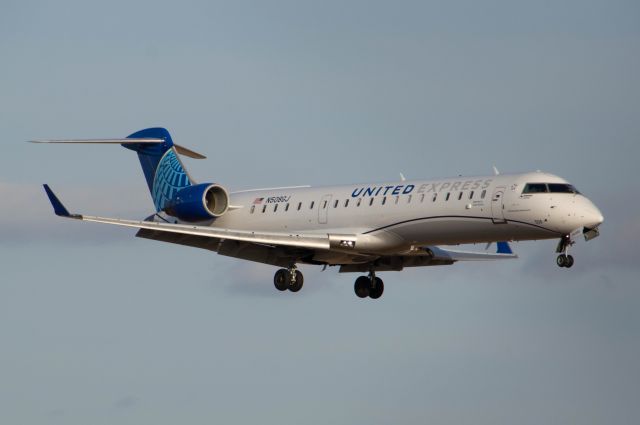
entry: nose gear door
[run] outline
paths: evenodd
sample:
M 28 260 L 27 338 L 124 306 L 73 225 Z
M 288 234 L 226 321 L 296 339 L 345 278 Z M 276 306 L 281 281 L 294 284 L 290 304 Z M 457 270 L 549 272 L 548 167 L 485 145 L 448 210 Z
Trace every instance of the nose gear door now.
M 492 194 L 491 205 L 492 218 L 494 224 L 501 224 L 506 223 L 504 216 L 504 204 L 503 200 L 506 189 L 506 186 L 496 186 Z

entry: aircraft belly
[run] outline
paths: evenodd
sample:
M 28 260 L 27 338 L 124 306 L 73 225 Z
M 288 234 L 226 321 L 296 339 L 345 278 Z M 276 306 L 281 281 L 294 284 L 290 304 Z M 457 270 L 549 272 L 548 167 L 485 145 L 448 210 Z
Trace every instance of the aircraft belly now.
M 403 240 L 408 244 L 437 245 L 475 243 L 494 241 L 540 239 L 555 238 L 558 234 L 552 231 L 522 223 L 512 222 L 505 224 L 494 224 L 491 220 L 481 219 L 439 218 L 395 225 L 385 230 L 393 233 Z

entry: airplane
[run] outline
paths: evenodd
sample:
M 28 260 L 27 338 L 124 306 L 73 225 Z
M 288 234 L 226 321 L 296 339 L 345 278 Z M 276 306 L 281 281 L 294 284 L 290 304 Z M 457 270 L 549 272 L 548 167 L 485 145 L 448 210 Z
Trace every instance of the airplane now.
M 174 143 L 168 131 L 163 128 L 146 128 L 121 139 L 46 140 L 30 141 L 36 143 L 61 143 L 118 144 L 137 153 L 156 211 L 142 221 L 71 214 L 46 183 L 44 188 L 56 215 L 77 220 L 137 228 L 137 237 L 211 250 L 221 255 L 279 267 L 273 278 L 275 288 L 280 291 L 299 292 L 305 279 L 296 265 L 338 266 L 341 273 L 364 273 L 355 280 L 354 293 L 361 298 L 378 299 L 384 292 L 384 283 L 375 273 L 386 271 L 400 271 L 407 267 L 450 265 L 460 261 L 500 260 L 517 258 L 508 242 L 558 238 L 556 265 L 571 268 L 575 259 L 567 252 L 581 234 L 588 241 L 598 236 L 603 215 L 591 201 L 563 178 L 539 171 L 516 174 L 500 174 L 494 166 L 494 175 L 423 180 L 407 180 L 401 175 L 401 181 L 324 187 L 296 186 L 230 192 L 220 183 L 197 183 L 186 170 L 179 155 L 200 159 L 205 156 Z M 487 243 L 485 250 L 479 252 L 451 249 L 451 245 Z M 497 244 L 495 252 L 487 251 L 492 243 Z

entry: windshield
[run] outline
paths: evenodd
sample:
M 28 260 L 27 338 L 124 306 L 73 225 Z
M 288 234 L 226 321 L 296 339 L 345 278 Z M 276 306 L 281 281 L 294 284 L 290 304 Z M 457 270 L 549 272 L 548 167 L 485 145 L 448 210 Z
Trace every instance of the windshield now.
M 522 194 L 543 193 L 566 193 L 579 194 L 580 192 L 572 185 L 564 183 L 527 183 L 524 188 Z

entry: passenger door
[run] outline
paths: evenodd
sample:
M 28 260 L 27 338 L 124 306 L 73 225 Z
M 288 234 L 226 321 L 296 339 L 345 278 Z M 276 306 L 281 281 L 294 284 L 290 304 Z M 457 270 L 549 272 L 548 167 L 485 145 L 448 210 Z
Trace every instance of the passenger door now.
M 504 216 L 504 204 L 503 200 L 506 190 L 506 186 L 498 186 L 494 188 L 491 201 L 491 208 L 493 223 L 497 224 L 501 224 L 506 223 Z
M 331 203 L 332 195 L 328 194 L 323 196 L 320 202 L 318 212 L 319 210 L 319 214 L 318 219 L 319 224 L 327 224 L 328 220 L 328 216 L 329 204 Z

